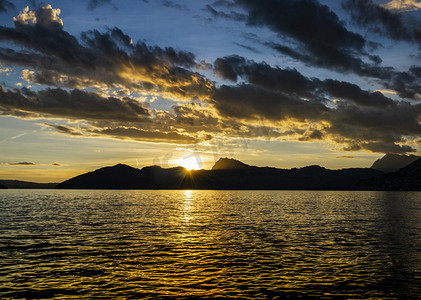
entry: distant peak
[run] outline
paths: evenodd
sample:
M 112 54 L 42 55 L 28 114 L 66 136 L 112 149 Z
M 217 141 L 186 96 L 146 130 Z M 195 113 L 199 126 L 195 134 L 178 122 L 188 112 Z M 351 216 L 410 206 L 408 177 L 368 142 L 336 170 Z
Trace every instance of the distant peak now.
M 420 158 L 420 157 L 412 154 L 410 155 L 402 155 L 390 153 L 386 153 L 382 158 L 376 160 L 371 167 L 373 169 L 379 170 L 384 172 L 387 173 L 394 172 L 409 165 L 410 164 Z
M 212 170 L 234 169 L 241 169 L 250 168 L 250 165 L 245 164 L 242 162 L 238 160 L 230 158 L 224 157 L 226 158 L 220 158 L 215 164 L 212 168 Z

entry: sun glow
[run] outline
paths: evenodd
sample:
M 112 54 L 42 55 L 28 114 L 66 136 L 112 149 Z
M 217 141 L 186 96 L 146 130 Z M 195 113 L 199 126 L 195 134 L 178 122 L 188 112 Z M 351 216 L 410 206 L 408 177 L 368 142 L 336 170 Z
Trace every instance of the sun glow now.
M 199 170 L 201 167 L 201 163 L 199 159 L 195 156 L 187 156 L 189 157 L 184 157 L 179 160 L 179 164 L 188 170 Z

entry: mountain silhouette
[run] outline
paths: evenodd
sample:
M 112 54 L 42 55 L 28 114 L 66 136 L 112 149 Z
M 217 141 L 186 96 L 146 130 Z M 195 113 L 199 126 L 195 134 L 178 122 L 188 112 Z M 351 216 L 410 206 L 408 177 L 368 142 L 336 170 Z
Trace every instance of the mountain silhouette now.
M 118 164 L 111 167 L 106 167 L 95 170 L 95 171 L 80 175 L 58 184 L 56 188 L 97 189 L 130 189 L 137 188 L 142 178 L 140 170 L 131 167 L 123 164 Z
M 377 178 L 372 178 L 367 180 L 363 180 L 357 184 L 358 189 L 373 190 L 384 190 L 397 191 L 401 190 L 410 191 L 421 191 L 421 157 L 415 161 L 407 166 L 395 172 L 389 173 L 384 175 Z
M 401 155 L 388 153 L 381 158 L 375 161 L 371 167 L 373 169 L 382 171 L 386 173 L 389 173 L 398 171 L 398 170 L 407 166 L 415 161 L 421 157 L 414 155 Z
M 53 189 L 58 184 L 56 183 L 39 183 L 31 182 L 16 180 L 0 180 L 0 184 L 1 184 L 7 188 L 16 189 Z
M 0 189 L 6 189 L 8 188 L 4 185 L 0 183 Z
M 212 168 L 212 170 L 217 170 L 236 169 L 246 169 L 252 167 L 240 161 L 233 159 L 225 157 L 226 158 L 221 158 L 216 162 Z
M 367 168 L 356 168 L 336 170 L 331 170 L 318 166 L 310 166 L 302 168 L 286 169 L 281 169 L 269 167 L 260 167 L 250 166 L 237 160 L 226 158 L 220 158 L 211 170 L 193 170 L 189 171 L 182 167 L 168 168 L 168 169 L 157 166 L 146 167 L 139 169 L 120 164 L 110 167 L 101 168 L 95 171 L 80 175 L 58 184 L 56 188 L 61 189 L 232 189 L 281 190 L 290 189 L 295 190 L 326 189 L 350 189 L 361 180 L 374 178 L 382 176 L 383 172 Z

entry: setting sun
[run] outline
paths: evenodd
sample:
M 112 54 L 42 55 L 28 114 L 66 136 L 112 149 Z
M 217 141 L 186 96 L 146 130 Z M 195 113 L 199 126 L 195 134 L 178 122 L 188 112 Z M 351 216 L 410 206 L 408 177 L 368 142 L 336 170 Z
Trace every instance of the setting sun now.
M 187 156 L 189 157 L 184 157 L 179 160 L 179 163 L 180 165 L 188 170 L 198 170 L 201 168 L 201 164 L 200 159 L 195 156 Z

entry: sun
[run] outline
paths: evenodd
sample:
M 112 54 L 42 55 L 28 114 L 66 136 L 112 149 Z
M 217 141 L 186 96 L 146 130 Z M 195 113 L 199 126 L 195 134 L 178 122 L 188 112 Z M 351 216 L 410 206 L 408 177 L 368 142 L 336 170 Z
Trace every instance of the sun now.
M 198 170 L 201 168 L 201 164 L 200 163 L 195 156 L 190 156 L 188 157 L 184 157 L 180 159 L 179 160 L 179 164 L 188 170 Z

